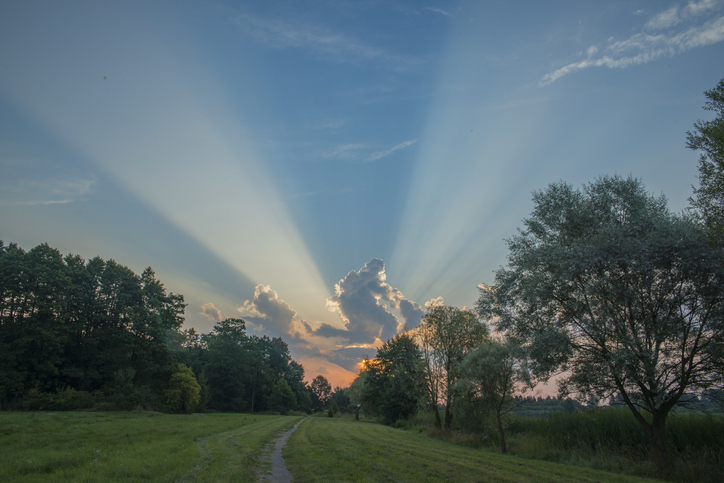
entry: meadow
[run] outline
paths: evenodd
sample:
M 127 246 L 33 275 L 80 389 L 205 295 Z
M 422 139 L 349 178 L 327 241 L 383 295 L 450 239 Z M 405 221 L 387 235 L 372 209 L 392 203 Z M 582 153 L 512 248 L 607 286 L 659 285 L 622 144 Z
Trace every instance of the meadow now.
M 554 482 L 567 481 L 590 482 L 640 482 L 653 480 L 549 462 L 504 455 L 485 449 L 469 447 L 430 437 L 422 433 L 385 426 L 368 421 L 356 421 L 350 418 L 337 418 L 315 417 L 308 420 L 293 434 L 283 452 L 287 467 L 298 482 L 368 482 L 401 481 L 428 482 L 441 481 L 510 482 Z
M 455 481 L 498 482 L 555 482 L 559 481 L 610 482 L 655 481 L 656 469 L 645 457 L 645 440 L 623 412 L 609 410 L 590 413 L 561 414 L 543 418 L 509 418 L 510 455 L 497 452 L 494 432 L 464 433 L 460 431 L 437 432 L 430 429 L 421 416 L 397 427 L 382 425 L 371 420 L 320 416 L 309 418 L 292 435 L 283 452 L 288 469 L 298 482 Z M 255 481 L 272 467 L 264 456 L 267 445 L 300 420 L 300 416 L 286 416 L 212 413 L 188 415 L 173 415 L 145 412 L 0 412 L 0 482 L 72 482 L 120 481 L 199 482 Z M 681 416 L 671 420 L 671 441 L 679 459 L 673 481 L 719 481 L 724 421 L 720 418 Z
M 0 412 L 0 482 L 130 482 L 147 481 L 170 482 L 199 482 L 254 481 L 257 473 L 265 471 L 271 465 L 261 458 L 265 446 L 281 432 L 293 426 L 301 418 L 293 416 L 269 416 L 242 414 L 175 415 L 135 412 L 102 413 L 86 412 Z

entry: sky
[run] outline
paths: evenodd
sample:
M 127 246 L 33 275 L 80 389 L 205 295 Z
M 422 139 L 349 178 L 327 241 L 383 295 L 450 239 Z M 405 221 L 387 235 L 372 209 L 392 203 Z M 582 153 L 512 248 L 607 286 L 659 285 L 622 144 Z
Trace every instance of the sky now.
M 242 317 L 250 333 L 284 338 L 309 380 L 321 373 L 335 386 L 350 384 L 363 357 L 375 357 L 375 348 L 399 332 L 417 326 L 429 302 L 474 308 L 481 283 L 493 284 L 495 270 L 506 264 L 506 238 L 513 236 L 532 209 L 531 193 L 561 180 L 579 186 L 606 174 L 638 177 L 652 194 L 666 194 L 671 211 L 684 211 L 697 179 L 697 153 L 686 148 L 686 133 L 698 119 L 710 119 L 703 95 L 724 77 L 724 0 L 591 2 L 368 0 L 126 1 L 122 2 L 5 0 L 0 3 L 0 240 L 29 249 L 44 242 L 64 253 L 115 260 L 139 273 L 150 265 L 168 291 L 185 295 L 186 325 L 206 334 L 221 318 Z

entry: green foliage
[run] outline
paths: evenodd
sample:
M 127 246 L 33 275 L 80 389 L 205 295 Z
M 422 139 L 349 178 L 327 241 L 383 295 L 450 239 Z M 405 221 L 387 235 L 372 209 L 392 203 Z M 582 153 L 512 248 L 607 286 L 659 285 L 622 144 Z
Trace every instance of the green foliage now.
M 343 388 L 338 386 L 333 389 L 331 397 L 333 408 L 336 408 L 334 412 L 349 412 L 352 410 L 351 405 L 351 400 L 348 394 L 348 388 Z
M 687 147 L 701 152 L 699 163 L 699 187 L 694 187 L 694 195 L 690 200 L 697 218 L 715 239 L 721 241 L 724 234 L 724 79 L 722 79 L 714 89 L 704 92 L 707 99 L 704 109 L 715 113 L 716 117 L 710 121 L 698 121 L 694 124 L 695 132 L 687 132 Z
M 95 258 L 87 262 L 78 256 L 64 256 L 46 244 L 40 245 L 27 252 L 12 244 L 6 247 L 0 243 L 0 375 L 0 401 L 3 406 L 20 399 L 32 389 L 51 394 L 58 388 L 70 387 L 78 391 L 92 392 L 107 388 L 113 393 L 114 376 L 120 369 L 134 370 L 133 384 L 148 387 L 157 394 L 165 385 L 173 369 L 173 361 L 165 347 L 165 334 L 178 330 L 183 320 L 183 297 L 167 293 L 149 268 L 139 277 L 129 269 L 114 262 Z
M 312 402 L 312 409 L 322 409 L 328 402 L 331 396 L 331 386 L 326 378 L 321 375 L 314 378 L 310 386 L 310 395 Z
M 416 332 L 416 337 L 421 349 L 424 366 L 424 375 L 428 407 L 435 413 L 437 427 L 441 426 L 438 405 L 442 402 L 445 409 L 445 428 L 449 429 L 452 421 L 454 404 L 457 394 L 455 385 L 459 377 L 458 367 L 466 353 L 479 345 L 488 335 L 488 329 L 472 312 L 442 305 L 437 305 L 429 308 Z
M 282 414 L 286 414 L 290 410 L 295 410 L 297 406 L 296 402 L 296 398 L 291 388 L 285 379 L 279 379 L 273 387 L 271 393 L 268 397 L 267 406 L 270 409 L 278 411 Z
M 420 351 L 411 335 L 405 334 L 400 334 L 382 345 L 378 351 L 375 359 L 365 361 L 364 365 L 366 374 L 361 392 L 361 401 L 365 406 L 368 413 L 378 414 L 385 423 L 391 424 L 400 419 L 406 419 L 417 411 L 419 402 L 424 396 L 424 367 Z
M 471 402 L 480 404 L 483 410 L 488 409 L 495 415 L 499 436 L 501 452 L 506 453 L 505 437 L 502 420 L 502 416 L 512 408 L 514 391 L 516 390 L 516 384 L 531 387 L 530 376 L 523 351 L 516 343 L 510 340 L 502 341 L 494 341 L 490 340 L 483 343 L 474 350 L 468 353 L 460 364 L 460 379 L 457 385 L 459 389 Z
M 497 319 L 499 329 L 524 342 L 538 374 L 546 375 L 561 369 L 566 370 L 561 389 L 604 398 L 618 391 L 651 441 L 653 457 L 662 468 L 668 465 L 665 419 L 685 391 L 700 391 L 722 383 L 721 371 L 714 357 L 724 346 L 724 272 L 720 263 L 723 249 L 710 246 L 690 219 L 670 213 L 663 198 L 650 197 L 639 180 L 604 177 L 578 191 L 563 183 L 552 184 L 544 191 L 534 193 L 534 211 L 525 222 L 526 229 L 509 241 L 508 266 L 496 273 L 496 286 L 482 289 L 477 306 L 482 317 Z M 646 419 L 640 409 L 650 413 L 653 419 Z
M 44 243 L 27 252 L 13 244 L 6 246 L 0 241 L 0 409 L 87 407 L 124 410 L 145 409 L 190 412 L 195 407 L 228 411 L 264 411 L 279 380 L 285 379 L 301 409 L 310 410 L 311 404 L 302 366 L 291 359 L 286 343 L 278 338 L 247 336 L 244 320 L 228 318 L 218 323 L 210 334 L 199 335 L 193 329 L 181 330 L 185 305 L 182 295 L 168 294 L 150 267 L 140 275 L 112 260 L 105 261 L 97 257 L 87 261 L 75 255 L 64 256 Z M 104 394 L 104 401 L 91 401 L 86 397 L 73 397 L 71 402 L 61 402 L 57 393 L 67 388 L 79 394 Z M 184 363 L 187 368 L 179 372 L 178 362 Z
M 168 389 L 164 392 L 165 402 L 170 407 L 173 412 L 177 412 L 192 413 L 198 405 L 200 401 L 200 392 L 201 388 L 196 379 L 194 374 L 191 369 L 183 364 L 178 364 L 178 371 L 171 376 Z
M 331 407 L 327 412 L 328 417 L 334 417 L 335 413 L 333 409 Z

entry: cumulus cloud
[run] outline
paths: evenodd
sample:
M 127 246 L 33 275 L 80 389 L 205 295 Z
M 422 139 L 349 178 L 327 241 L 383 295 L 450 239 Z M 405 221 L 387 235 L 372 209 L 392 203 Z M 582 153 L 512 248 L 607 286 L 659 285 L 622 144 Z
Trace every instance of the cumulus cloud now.
M 209 320 L 213 322 L 220 322 L 222 319 L 222 314 L 218 309 L 214 307 L 213 303 L 207 303 L 202 305 L 200 314 L 204 316 Z
M 383 260 L 373 258 L 358 271 L 351 271 L 335 285 L 335 294 L 326 302 L 329 310 L 338 313 L 346 326 L 343 330 L 324 323 L 314 331 L 315 335 L 326 337 L 342 337 L 352 345 L 372 344 L 377 340 L 387 340 L 403 330 L 417 328 L 424 313 L 423 309 L 415 302 L 406 299 L 400 291 L 387 283 Z M 391 307 L 400 311 L 400 318 L 391 312 L 385 302 Z
M 438 296 L 440 297 L 434 298 L 432 299 L 426 302 L 425 302 L 424 306 L 427 308 L 444 305 L 444 300 L 442 296 Z
M 697 23 L 701 15 L 720 8 L 722 2 L 715 0 L 703 0 L 697 3 L 689 2 L 683 9 L 676 5 L 659 13 L 646 22 L 643 28 L 645 32 L 637 33 L 626 39 L 618 41 L 610 39 L 608 45 L 603 49 L 593 46 L 588 49 L 585 59 L 569 64 L 545 75 L 538 84 L 542 86 L 549 85 L 567 74 L 594 67 L 623 68 L 643 64 L 663 58 L 678 55 L 690 50 L 724 41 L 724 17 L 711 18 L 702 23 Z
M 251 328 L 259 332 L 272 336 L 281 336 L 288 344 L 294 355 L 316 360 L 320 358 L 351 372 L 358 373 L 360 361 L 377 356 L 374 345 L 380 340 L 384 341 L 403 331 L 416 328 L 423 317 L 425 309 L 415 302 L 408 299 L 396 288 L 387 283 L 384 262 L 373 258 L 358 271 L 351 271 L 335 285 L 335 294 L 326 301 L 330 311 L 337 313 L 344 323 L 344 328 L 340 329 L 329 324 L 316 322 L 312 325 L 300 318 L 295 310 L 282 300 L 270 286 L 260 284 L 255 287 L 254 296 L 251 300 L 246 300 L 237 310 Z M 210 318 L 215 315 L 221 316 L 212 304 L 203 304 L 203 314 Z M 330 348 L 322 349 L 312 341 L 318 337 L 330 339 L 323 344 Z M 322 375 L 330 367 L 323 367 L 316 371 Z M 433 301 L 442 303 L 442 297 Z
M 261 330 L 274 336 L 287 336 L 298 337 L 300 333 L 311 332 L 311 327 L 303 320 L 297 318 L 297 313 L 287 303 L 280 299 L 277 293 L 268 285 L 258 284 L 255 288 L 253 300 L 247 300 L 237 310 L 245 320 Z

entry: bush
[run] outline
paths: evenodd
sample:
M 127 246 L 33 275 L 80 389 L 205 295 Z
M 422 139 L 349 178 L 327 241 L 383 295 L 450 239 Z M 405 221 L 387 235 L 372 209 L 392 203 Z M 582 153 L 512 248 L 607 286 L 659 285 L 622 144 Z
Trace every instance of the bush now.
M 200 402 L 200 392 L 201 388 L 196 379 L 191 369 L 183 364 L 178 364 L 176 373 L 171 376 L 168 389 L 164 393 L 164 398 L 166 403 L 172 412 L 192 413 Z
M 44 393 L 35 388 L 28 391 L 19 402 L 9 407 L 29 411 L 68 411 L 94 408 L 99 403 L 104 400 L 104 393 L 101 391 L 87 392 L 89 391 L 78 391 L 70 387 L 55 393 Z

